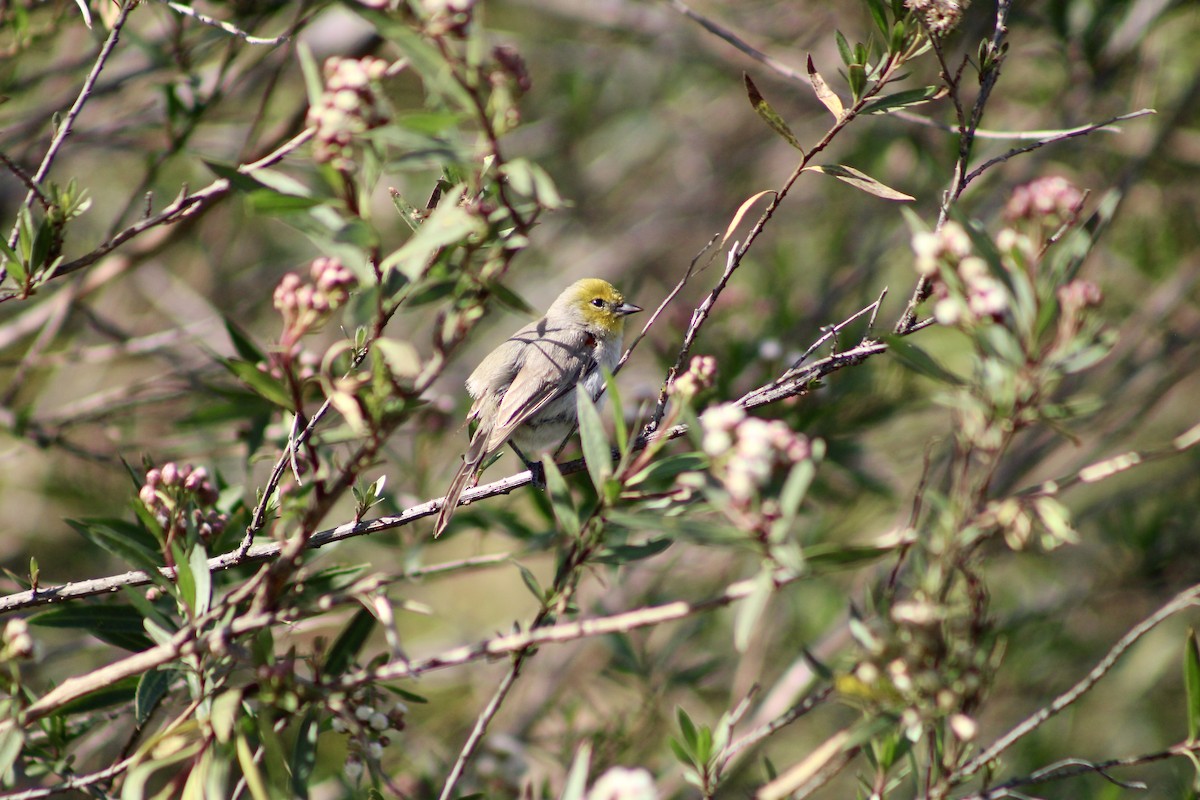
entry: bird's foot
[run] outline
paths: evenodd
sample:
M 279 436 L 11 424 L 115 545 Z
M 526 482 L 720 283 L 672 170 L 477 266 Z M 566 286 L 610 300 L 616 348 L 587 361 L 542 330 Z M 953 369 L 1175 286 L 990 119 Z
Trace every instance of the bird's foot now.
M 545 476 L 545 470 L 544 465 L 539 462 L 528 462 L 528 466 L 531 474 L 531 483 L 536 488 L 544 491 L 547 487 Z

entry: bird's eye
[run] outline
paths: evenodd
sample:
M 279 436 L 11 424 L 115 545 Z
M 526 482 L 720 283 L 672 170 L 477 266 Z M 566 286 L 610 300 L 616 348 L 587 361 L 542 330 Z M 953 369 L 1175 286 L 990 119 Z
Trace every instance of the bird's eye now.
M 599 308 L 603 307 L 604 303 L 603 298 L 596 298 L 591 301 L 592 306 Z

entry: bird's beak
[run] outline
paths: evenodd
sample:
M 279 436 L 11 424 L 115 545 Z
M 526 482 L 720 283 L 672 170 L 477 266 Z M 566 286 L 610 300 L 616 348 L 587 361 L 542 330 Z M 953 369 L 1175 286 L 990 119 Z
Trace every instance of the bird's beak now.
M 615 309 L 618 314 L 622 316 L 628 315 L 642 311 L 642 308 L 626 302 Z

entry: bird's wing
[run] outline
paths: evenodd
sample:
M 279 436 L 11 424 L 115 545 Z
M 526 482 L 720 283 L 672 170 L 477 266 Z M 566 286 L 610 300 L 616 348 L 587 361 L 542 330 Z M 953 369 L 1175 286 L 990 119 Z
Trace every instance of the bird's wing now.
M 561 329 L 549 330 L 543 327 L 532 332 L 526 344 L 524 361 L 501 400 L 495 417 L 496 423 L 488 439 L 488 451 L 503 445 L 517 428 L 551 402 L 574 388 L 579 381 L 596 368 L 594 353 L 594 338 L 586 332 Z

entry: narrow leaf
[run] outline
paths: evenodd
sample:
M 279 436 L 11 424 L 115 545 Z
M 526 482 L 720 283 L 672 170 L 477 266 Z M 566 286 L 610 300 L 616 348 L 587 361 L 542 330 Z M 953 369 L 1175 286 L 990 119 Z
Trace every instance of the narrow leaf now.
M 612 476 L 612 459 L 611 448 L 604 431 L 602 419 L 594 403 L 585 391 L 576 391 L 578 421 L 582 448 L 589 475 L 598 494 L 603 494 L 605 482 Z
M 30 624 L 47 627 L 77 629 L 85 631 L 100 640 L 131 651 L 142 651 L 150 648 L 152 644 L 145 634 L 140 613 L 129 605 L 95 605 L 61 606 L 33 615 L 27 619 Z
M 376 617 L 365 608 L 359 610 L 343 630 L 330 648 L 324 664 L 324 673 L 326 677 L 336 677 L 345 672 L 367 640 L 376 623 Z
M 212 579 L 209 569 L 207 552 L 201 543 L 197 542 L 193 546 L 189 556 L 189 564 L 195 585 L 195 611 L 197 615 L 204 615 L 210 609 L 212 594 Z
M 920 88 L 901 91 L 878 98 L 866 104 L 863 108 L 862 113 L 869 114 L 879 114 L 924 103 L 944 96 L 946 88 L 937 86 L 928 86 Z
M 772 190 L 763 190 L 753 195 L 741 204 L 729 224 L 721 241 L 722 248 L 740 224 L 747 211 L 762 197 L 769 194 L 774 196 L 776 193 Z
M 138 682 L 135 697 L 135 715 L 138 726 L 143 726 L 168 690 L 170 682 L 170 675 L 166 672 L 155 669 L 142 674 Z
M 770 127 L 790 144 L 803 154 L 803 148 L 787 124 L 762 95 L 747 73 L 743 73 L 744 82 L 750 102 L 755 111 Z
M 812 86 L 817 97 L 833 115 L 835 119 L 840 121 L 844 112 L 844 108 L 840 99 L 829 87 L 815 67 L 810 54 L 807 61 L 807 68 Z
M 962 379 L 941 365 L 922 349 L 901 337 L 891 336 L 884 336 L 884 340 L 888 346 L 889 352 L 893 353 L 901 362 L 906 367 L 916 372 L 939 382 L 957 386 L 963 383 Z
M 319 725 L 314 709 L 310 706 L 303 718 L 293 747 L 290 764 L 293 796 L 306 800 L 309 796 L 308 786 L 316 762 Z
M 751 639 L 775 589 L 773 576 L 770 570 L 763 569 L 755 579 L 751 593 L 738 605 L 734 622 L 734 646 L 737 653 L 746 653 Z
M 578 749 L 567 776 L 560 800 L 584 800 L 591 756 L 591 746 L 586 741 Z
M 98 519 L 89 519 L 79 521 L 67 520 L 67 524 L 91 542 L 139 569 L 146 571 L 157 581 L 161 581 L 161 574 L 157 571 L 160 563 L 158 554 L 151 549 L 148 543 L 149 536 L 137 526 L 122 520 Z
M 1195 629 L 1189 629 L 1185 647 L 1185 679 L 1187 707 L 1188 742 L 1194 742 L 1200 734 L 1200 646 Z
M 821 165 L 806 167 L 805 171 L 814 171 L 829 175 L 845 182 L 861 190 L 884 199 L 899 201 L 912 201 L 916 198 L 891 188 L 855 168 L 843 165 Z
M 555 517 L 568 535 L 575 536 L 581 532 L 581 523 L 565 480 L 560 470 L 548 454 L 542 460 L 548 492 Z
M 270 796 L 260 770 L 254 759 L 253 751 L 245 736 L 239 734 L 236 745 L 237 756 L 247 787 L 253 800 L 270 800 Z
M 228 359 L 223 362 L 225 367 L 236 377 L 257 394 L 273 404 L 290 410 L 292 406 L 291 398 L 282 383 L 258 368 L 258 364 L 236 359 Z

